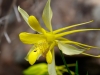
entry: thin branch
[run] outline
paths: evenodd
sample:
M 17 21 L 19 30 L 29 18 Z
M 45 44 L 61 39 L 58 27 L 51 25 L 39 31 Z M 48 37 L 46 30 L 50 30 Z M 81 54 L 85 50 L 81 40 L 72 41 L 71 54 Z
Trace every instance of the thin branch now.
M 8 32 L 4 32 L 4 35 L 8 43 L 11 43 L 11 40 L 7 33 Z
M 13 6 L 13 7 L 16 17 L 18 22 L 21 22 L 21 20 L 18 10 L 16 5 Z
M 16 2 L 16 0 L 13 0 L 13 1 L 6 15 L 6 16 L 3 17 L 3 20 L 5 20 L 4 25 L 4 27 L 0 35 L 0 41 L 2 39 L 3 35 L 5 35 L 6 30 L 8 26 L 9 19 L 9 15 L 12 10 L 12 9 Z M 6 36 L 5 37 L 8 41 L 8 37 Z M 10 42 L 9 40 L 8 43 Z M 2 24 L 2 21 L 1 22 Z

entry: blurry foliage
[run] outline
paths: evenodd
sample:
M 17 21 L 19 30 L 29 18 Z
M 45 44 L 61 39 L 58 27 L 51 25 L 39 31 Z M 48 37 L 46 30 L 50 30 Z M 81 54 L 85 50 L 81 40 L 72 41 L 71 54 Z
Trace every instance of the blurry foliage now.
M 35 64 L 32 66 L 31 66 L 27 69 L 23 71 L 23 74 L 26 75 L 48 75 L 47 66 L 47 64 L 45 63 L 38 63 L 40 64 Z M 74 67 L 75 68 L 75 72 L 71 70 L 69 71 L 72 73 L 67 75 L 80 75 L 78 71 L 79 71 L 78 65 L 78 61 L 76 61 L 76 64 L 67 64 L 68 67 Z M 56 66 L 57 75 L 63 75 L 66 71 L 68 74 L 68 71 L 65 67 L 64 65 L 59 65 L 61 66 Z M 87 74 L 84 75 L 88 75 L 88 71 Z
M 45 63 L 42 63 L 38 64 L 31 66 L 27 69 L 23 71 L 23 74 L 26 75 L 48 75 L 47 66 Z
M 27 69 L 23 71 L 23 74 L 26 75 L 48 75 L 48 70 L 47 72 L 48 68 L 47 70 L 47 64 L 45 63 L 38 63 L 40 64 L 35 64 L 32 66 L 31 66 Z M 59 65 L 61 66 L 56 66 L 57 75 L 64 75 L 62 74 L 69 71 L 64 67 L 66 66 L 63 65 Z M 68 64 L 69 67 L 71 67 L 75 66 L 75 64 Z M 74 75 L 74 73 L 75 72 L 71 71 L 72 75 Z

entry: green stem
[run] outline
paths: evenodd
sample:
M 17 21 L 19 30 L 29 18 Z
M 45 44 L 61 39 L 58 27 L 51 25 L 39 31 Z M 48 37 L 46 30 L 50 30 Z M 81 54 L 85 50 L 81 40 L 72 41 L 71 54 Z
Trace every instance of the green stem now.
M 87 74 L 85 75 L 88 75 L 88 71 Z
M 78 61 L 76 61 L 75 73 L 75 75 L 79 75 L 78 72 Z
M 72 75 L 69 68 L 68 67 L 63 54 L 61 50 L 60 49 L 60 54 L 62 59 L 65 66 L 68 71 L 69 74 Z

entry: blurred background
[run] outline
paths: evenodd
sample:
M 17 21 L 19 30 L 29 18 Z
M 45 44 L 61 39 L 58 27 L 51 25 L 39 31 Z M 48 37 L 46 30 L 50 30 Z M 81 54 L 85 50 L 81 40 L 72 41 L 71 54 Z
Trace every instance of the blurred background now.
M 0 0 L 0 75 L 23 75 L 22 71 L 26 69 L 30 66 L 29 64 L 24 58 L 29 50 L 31 46 L 32 45 L 26 45 L 22 43 L 19 39 L 19 33 L 24 31 L 25 32 L 37 33 L 32 30 L 28 26 L 20 15 L 17 9 L 18 5 L 19 6 L 25 10 L 30 15 L 34 15 L 39 20 L 40 24 L 44 27 L 43 23 L 42 18 L 41 19 L 43 9 L 47 0 Z M 52 25 L 54 30 L 63 27 L 68 26 L 73 24 L 77 24 L 82 22 L 86 22 L 92 20 L 94 20 L 94 22 L 83 26 L 73 28 L 73 29 L 82 28 L 80 29 L 87 28 L 100 28 L 100 0 L 51 0 L 51 6 L 53 13 Z M 79 63 L 79 71 L 80 75 L 85 75 L 88 70 L 89 75 L 100 75 L 100 58 L 96 58 L 85 56 L 80 54 L 80 55 L 69 56 L 65 55 L 65 60 L 66 58 L 67 63 L 75 63 L 77 59 Z M 86 44 L 100 47 L 100 31 L 90 31 L 88 32 L 84 32 L 72 34 L 66 37 L 74 41 L 80 42 Z M 56 53 L 56 65 L 63 65 L 63 63 L 61 57 L 60 57 L 58 49 L 57 48 L 55 49 Z M 86 52 L 92 54 L 96 55 L 100 54 L 100 50 L 92 49 L 89 51 Z M 45 60 L 44 58 L 40 58 L 36 63 L 45 62 Z

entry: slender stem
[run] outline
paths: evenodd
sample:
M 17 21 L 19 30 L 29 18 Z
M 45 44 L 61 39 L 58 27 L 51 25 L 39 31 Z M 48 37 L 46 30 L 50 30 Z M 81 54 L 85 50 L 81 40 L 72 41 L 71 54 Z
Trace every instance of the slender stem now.
M 72 75 L 69 68 L 68 67 L 63 54 L 61 50 L 60 49 L 60 54 L 62 59 L 65 66 L 68 71 L 69 74 Z
M 78 72 L 78 61 L 76 61 L 75 73 L 75 75 L 79 75 Z
M 88 71 L 87 74 L 85 75 L 88 75 Z

